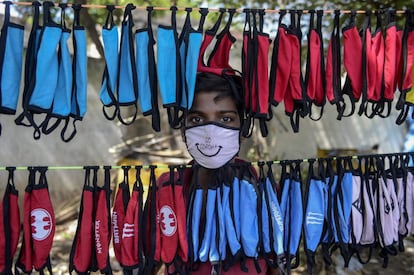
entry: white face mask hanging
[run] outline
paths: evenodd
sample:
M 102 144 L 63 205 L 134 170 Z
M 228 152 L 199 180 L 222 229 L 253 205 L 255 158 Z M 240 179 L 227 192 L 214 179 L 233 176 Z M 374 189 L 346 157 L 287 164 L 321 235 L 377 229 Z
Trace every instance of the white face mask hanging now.
M 208 123 L 200 125 L 188 127 L 185 130 L 186 145 L 190 154 L 198 164 L 206 168 L 215 169 L 224 165 L 234 158 L 238 154 L 240 147 L 240 128 L 229 127 L 214 123 Z

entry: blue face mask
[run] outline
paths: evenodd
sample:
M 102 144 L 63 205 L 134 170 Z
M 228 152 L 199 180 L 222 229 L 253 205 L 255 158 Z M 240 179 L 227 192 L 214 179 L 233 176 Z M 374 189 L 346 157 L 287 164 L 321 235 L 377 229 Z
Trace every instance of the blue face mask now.
M 192 28 L 190 18 L 191 8 L 188 8 L 186 17 L 182 32 L 179 38 L 180 61 L 181 67 L 181 79 L 182 85 L 181 100 L 181 104 L 180 102 L 182 108 L 188 110 L 191 108 L 194 96 L 194 92 L 197 72 L 197 67 L 201 44 L 203 35 L 201 30 L 196 30 Z
M 5 6 L 5 12 L 3 25 L 0 37 L 0 46 L 1 50 L 0 59 L 0 77 L 1 83 L 0 106 L 0 112 L 6 114 L 15 114 L 16 110 L 20 87 L 20 83 L 22 72 L 23 46 L 24 30 L 23 26 L 10 22 L 10 8 L 11 2 L 4 2 Z
M 119 43 L 118 36 L 118 31 L 117 27 L 113 24 L 113 14 L 114 6 L 108 6 L 108 12 L 105 25 L 102 30 L 102 34 L 103 44 L 105 56 L 105 69 L 103 75 L 102 84 L 100 92 L 100 99 L 104 107 L 103 106 L 104 115 L 109 119 L 114 119 L 116 115 L 115 111 L 111 116 L 105 111 L 105 107 L 110 107 L 115 105 L 117 99 L 115 98 L 116 86 L 118 79 L 118 47 Z
M 289 164 L 290 168 L 289 174 L 284 170 L 281 181 L 283 185 L 282 195 L 280 205 L 280 209 L 283 216 L 284 224 L 284 250 L 287 257 L 287 269 L 290 270 L 292 256 L 296 255 L 301 237 L 303 217 L 302 195 L 301 190 L 300 164 L 292 162 Z M 299 262 L 297 256 L 296 258 L 296 266 Z
M 36 79 L 36 77 L 34 73 L 36 68 L 37 53 L 38 51 L 41 31 L 42 29 L 39 25 L 39 16 L 41 3 L 37 1 L 32 2 L 33 10 L 33 18 L 32 27 L 29 38 L 26 52 L 25 63 L 24 88 L 22 98 L 22 107 L 23 111 L 15 120 L 16 125 L 21 125 L 27 127 L 37 126 L 33 119 L 33 115 L 28 109 L 29 101 L 31 97 Z M 40 138 L 40 130 L 35 131 L 34 138 L 36 139 Z
M 141 110 L 144 116 L 151 115 L 152 117 L 152 128 L 156 131 L 160 131 L 160 115 L 158 107 L 158 88 L 156 66 L 154 52 L 154 47 L 155 41 L 153 36 L 151 15 L 153 8 L 151 7 L 147 7 L 148 15 L 147 28 L 136 31 L 135 37 L 136 45 L 136 65 L 138 77 L 138 90 L 139 94 L 138 98 Z
M 37 61 L 41 60 L 41 62 L 37 62 L 35 71 L 36 81 L 31 95 L 29 101 L 28 109 L 35 112 L 46 113 L 51 109 L 56 87 L 58 82 L 58 74 L 59 68 L 58 57 L 56 49 L 58 48 L 62 34 L 62 30 L 61 26 L 50 19 L 49 11 L 49 7 L 45 6 L 44 9 L 44 21 L 45 21 L 42 32 L 39 47 L 37 54 Z
M 73 45 L 75 50 L 74 53 L 74 62 L 73 66 L 74 70 L 73 81 L 73 97 L 71 100 L 71 115 L 76 119 L 81 120 L 86 113 L 87 109 L 87 85 L 88 81 L 87 70 L 87 51 L 86 32 L 84 27 L 79 24 L 80 10 L 81 6 L 72 5 L 75 11 L 75 18 L 73 30 Z
M 235 217 L 233 222 L 232 208 L 234 210 L 234 205 L 230 206 L 231 201 L 235 204 L 239 205 L 238 184 L 237 185 L 237 190 L 235 194 L 235 188 L 233 187 L 236 183 L 233 182 L 238 180 L 236 176 L 232 182 L 224 182 L 222 189 L 223 194 L 222 197 L 223 217 L 225 228 L 226 236 L 230 249 L 231 254 L 234 256 L 239 252 L 241 248 L 240 239 L 239 240 L 240 232 L 238 235 L 236 231 L 237 226 L 235 225 L 236 219 Z M 233 214 L 239 216 L 238 207 L 236 212 L 233 211 Z M 232 193 L 232 201 L 230 198 L 230 193 Z
M 241 236 L 241 242 L 244 252 L 247 257 L 251 257 L 255 258 L 258 256 L 259 238 L 259 228 L 257 210 L 257 191 L 253 185 L 257 183 L 252 183 L 245 179 L 240 179 L 240 197 L 243 198 L 240 202 L 240 214 Z
M 50 9 L 53 5 L 53 3 L 46 1 L 43 5 L 44 14 L 43 15 L 44 24 L 40 34 L 38 32 L 38 5 L 35 5 L 35 23 L 32 30 L 28 47 L 27 58 L 28 63 L 24 71 L 27 73 L 29 68 L 33 70 L 28 72 L 32 75 L 34 70 L 34 77 L 25 78 L 25 86 L 23 98 L 23 113 L 15 120 L 17 125 L 22 125 L 30 127 L 34 127 L 34 132 L 33 137 L 38 140 L 41 134 L 40 127 L 34 120 L 34 113 L 38 113 L 49 114 L 52 110 L 52 105 L 55 94 L 55 90 L 58 83 L 59 63 L 57 49 L 61 39 L 62 31 L 62 26 L 52 21 L 50 13 Z M 24 121 L 25 117 L 28 121 L 27 125 Z M 43 62 L 36 62 L 41 59 Z

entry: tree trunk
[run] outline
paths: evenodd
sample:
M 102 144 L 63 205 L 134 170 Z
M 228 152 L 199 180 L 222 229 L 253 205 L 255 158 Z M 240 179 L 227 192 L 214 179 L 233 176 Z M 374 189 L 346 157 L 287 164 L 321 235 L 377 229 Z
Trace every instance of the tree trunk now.
M 94 19 L 90 15 L 88 11 L 89 10 L 85 8 L 81 10 L 81 17 L 83 21 L 83 23 L 92 41 L 95 45 L 97 50 L 101 57 L 104 57 L 104 51 L 103 46 L 99 38 L 99 35 L 97 30 L 96 29 L 96 25 Z M 74 1 L 78 4 L 87 4 L 87 0 L 77 0 L 79 1 Z

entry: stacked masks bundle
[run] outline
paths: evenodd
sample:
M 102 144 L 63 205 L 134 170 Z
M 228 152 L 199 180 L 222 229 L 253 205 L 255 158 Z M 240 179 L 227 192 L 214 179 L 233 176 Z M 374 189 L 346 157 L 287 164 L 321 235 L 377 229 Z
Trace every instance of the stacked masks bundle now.
M 255 271 L 260 272 L 259 258 L 264 260 L 269 267 L 278 267 L 288 273 L 300 264 L 299 245 L 303 242 L 308 270 L 312 273 L 318 248 L 326 264 L 332 264 L 332 253 L 338 249 L 347 267 L 352 255 L 364 264 L 369 262 L 373 254 L 383 257 L 383 267 L 387 266 L 389 256 L 404 251 L 403 238 L 412 234 L 413 212 L 412 181 L 412 169 L 408 164 L 413 156 L 406 154 L 394 154 L 353 157 L 341 157 L 334 159 L 310 159 L 306 168 L 301 160 L 280 162 L 280 179 L 276 179 L 274 162 L 258 162 L 259 176 L 249 163 L 235 163 L 216 170 L 216 177 L 211 179 L 207 187 L 198 183 L 198 167 L 194 166 L 192 171 L 195 181 L 188 191 L 188 186 L 184 186 L 184 193 L 187 198 L 187 246 L 179 232 L 181 211 L 174 196 L 186 180 L 186 171 L 180 171 L 159 181 L 159 209 L 168 204 L 169 219 L 170 226 L 165 226 L 162 222 L 166 216 L 159 214 L 161 218 L 159 233 L 160 239 L 168 237 L 168 246 L 161 245 L 160 260 L 176 271 L 188 270 L 197 271 L 198 263 L 209 262 L 213 265 L 226 270 L 233 265 L 240 265 L 241 270 L 248 271 L 245 259 L 253 259 Z M 162 257 L 164 249 L 171 255 L 167 258 Z M 160 196 L 163 189 L 171 195 Z M 307 173 L 306 180 L 301 176 L 305 169 Z M 181 254 L 188 249 L 188 255 Z M 174 231 L 174 236 L 166 234 Z M 180 187 L 174 190 L 175 183 Z
M 23 212 L 21 216 L 18 201 L 18 192 L 15 186 L 14 177 L 15 167 L 7 167 L 9 175 L 2 203 L 0 209 L 0 232 L 1 236 L 0 241 L 0 274 L 13 274 L 30 273 L 34 270 L 43 273 L 46 268 L 51 274 L 52 268 L 49 254 L 52 248 L 55 231 L 55 220 L 53 206 L 49 195 L 47 178 L 46 177 L 47 167 L 29 167 L 29 174 L 28 183 L 25 191 L 23 203 Z M 21 228 L 21 223 L 23 223 L 23 236 L 21 240 L 20 251 L 15 264 L 15 271 L 12 270 L 13 266 L 14 257 L 18 247 Z
M 208 262 L 225 270 L 234 265 L 239 265 L 241 270 L 247 271 L 251 268 L 261 271 L 259 260 L 271 267 L 279 267 L 288 273 L 300 264 L 299 245 L 303 243 L 308 269 L 311 273 L 315 263 L 315 255 L 319 252 L 327 264 L 332 264 L 332 253 L 338 249 L 346 267 L 352 257 L 363 263 L 368 263 L 372 255 L 378 255 L 383 258 L 383 267 L 387 266 L 389 256 L 404 251 L 404 238 L 414 234 L 414 199 L 413 195 L 414 171 L 411 165 L 413 154 L 397 154 L 344 157 L 307 160 L 307 165 L 301 160 L 274 162 L 258 162 L 258 172 L 250 163 L 238 162 L 219 168 L 207 186 L 203 186 L 198 180 L 199 167 L 170 166 L 169 171 L 156 179 L 156 166 L 148 166 L 149 178 L 143 181 L 143 167 L 122 166 L 123 177 L 117 187 L 111 211 L 110 167 L 104 167 L 104 177 L 101 185 L 98 175 L 99 167 L 91 166 L 85 167 L 85 177 L 77 228 L 73 242 L 69 265 L 70 271 L 81 273 L 99 270 L 104 273 L 112 273 L 109 257 L 109 248 L 112 243 L 115 254 L 125 273 L 129 274 L 138 269 L 141 274 L 147 274 L 164 262 L 171 273 L 183 273 L 197 270 L 199 263 Z M 52 269 L 49 253 L 52 247 L 55 228 L 54 210 L 49 195 L 46 175 L 47 167 L 30 167 L 28 184 L 25 190 L 23 220 L 23 239 L 15 267 L 17 272 L 29 273 L 34 270 Z M 17 191 L 14 184 L 14 167 L 8 167 L 9 177 L 1 206 L 0 239 L 0 272 L 11 273 L 14 256 L 18 246 L 20 230 L 20 218 Z M 135 172 L 135 180 L 131 181 L 131 173 Z M 192 177 L 195 181 L 193 185 L 188 185 Z M 247 265 L 247 259 L 255 265 Z M 301 177 L 306 170 L 307 177 Z
M 16 124 L 34 128 L 33 138 L 39 139 L 42 134 L 50 134 L 63 122 L 63 126 L 61 130 L 61 139 L 66 142 L 72 140 L 76 133 L 76 121 L 82 120 L 86 112 L 87 88 L 87 70 L 86 35 L 84 27 L 80 25 L 80 15 L 81 5 L 72 5 L 74 16 L 73 26 L 72 30 L 66 27 L 66 13 L 67 5 L 63 3 L 59 5 L 61 13 L 61 22 L 57 23 L 52 20 L 51 8 L 55 6 L 53 2 L 46 1 L 42 4 L 36 1 L 32 3 L 33 9 L 33 23 L 28 42 L 25 60 L 24 75 L 24 85 L 22 99 L 22 112 L 15 120 Z M 72 31 L 73 57 L 70 52 L 68 42 Z M 2 89 L 2 98 L 6 97 L 13 90 Z M 43 10 L 43 26 L 39 23 L 40 6 Z M 15 57 L 11 56 L 12 60 L 17 58 L 17 52 Z M 16 96 L 18 96 L 18 87 L 16 87 Z M 16 112 L 16 103 L 12 109 Z
M 332 34 L 326 52 L 322 34 L 323 10 L 309 10 L 309 30 L 307 34 L 307 46 L 306 65 L 302 60 L 302 10 L 280 10 L 276 35 L 273 44 L 264 28 L 265 10 L 243 9 L 245 15 L 241 57 L 242 93 L 244 104 L 244 127 L 241 134 L 248 137 L 252 132 L 255 120 L 259 120 L 260 130 L 264 137 L 268 134 L 266 123 L 273 118 L 272 107 L 283 103 L 294 133 L 299 131 L 299 119 L 308 116 L 313 120 L 320 120 L 326 102 L 336 106 L 339 119 L 353 115 L 359 102 L 358 114 L 371 118 L 375 116 L 389 117 L 396 90 L 401 91 L 395 108 L 401 112 L 396 122 L 400 124 L 405 121 L 410 103 L 412 84 L 412 70 L 414 59 L 413 11 L 406 10 L 401 21 L 405 18 L 404 29 L 398 26 L 396 10 L 376 11 L 376 30 L 371 34 L 371 12 L 366 12 L 363 27 L 359 30 L 356 25 L 357 14 L 354 10 L 347 18 L 341 37 L 339 9 L 334 13 Z M 112 34 L 114 39 L 108 39 L 105 49 L 108 53 L 101 98 L 104 106 L 117 106 L 112 116 L 106 115 L 111 119 L 115 118 L 120 106 L 131 104 L 137 109 L 137 96 L 144 115 L 153 113 L 153 128 L 159 130 L 156 102 L 156 87 L 158 82 L 163 107 L 167 110 L 170 126 L 177 127 L 182 113 L 191 108 L 197 72 L 207 72 L 227 77 L 239 74 L 230 65 L 231 49 L 237 39 L 229 32 L 236 9 L 220 9 L 217 20 L 212 28 L 204 31 L 203 26 L 209 10 L 200 7 L 200 23 L 196 30 L 191 25 L 190 18 L 191 8 L 186 8 L 186 18 L 179 36 L 176 21 L 177 7 L 171 7 L 171 26 L 158 26 L 157 39 L 157 64 L 153 55 L 155 41 L 152 36 L 152 30 L 145 29 L 145 39 L 140 38 L 141 30 L 137 30 L 135 40 L 137 49 L 135 53 L 133 39 L 124 37 L 132 35 L 133 20 L 131 11 L 136 7 L 130 4 L 125 10 L 123 23 L 129 30 L 122 31 L 119 51 L 112 43 L 117 42 L 117 34 Z M 127 70 L 129 90 L 124 91 L 118 87 L 124 82 L 121 70 Z M 210 57 L 206 58 L 207 48 L 215 41 Z M 152 8 L 148 8 L 148 27 L 150 25 Z M 227 14 L 227 21 L 219 33 L 222 22 Z M 346 81 L 342 84 L 343 70 Z M 112 17 L 110 7 L 108 16 Z M 271 59 L 267 58 L 271 50 Z M 306 67 L 303 74 L 302 67 Z
M 299 132 L 299 119 L 307 117 L 318 121 L 322 116 L 326 102 L 336 106 L 338 119 L 351 116 L 355 113 L 369 117 L 388 117 L 392 109 L 390 104 L 398 97 L 395 107 L 399 114 L 396 123 L 402 125 L 408 114 L 409 106 L 413 105 L 412 74 L 414 59 L 414 31 L 413 10 L 398 13 L 394 10 L 379 10 L 374 12 L 342 14 L 346 18 L 342 31 L 340 24 L 341 11 L 335 10 L 333 17 L 333 26 L 327 47 L 325 47 L 322 26 L 325 13 L 321 10 L 310 10 L 305 14 L 309 17 L 306 61 L 302 60 L 303 42 L 302 26 L 304 14 L 303 10 L 279 10 L 276 37 L 272 42 L 263 25 L 269 20 L 264 10 L 244 9 L 244 25 L 241 52 L 241 72 L 237 72 L 229 63 L 237 38 L 231 34 L 230 27 L 237 13 L 236 9 L 221 9 L 213 28 L 203 30 L 209 9 L 199 8 L 199 23 L 196 29 L 191 25 L 192 8 L 187 8 L 184 23 L 179 34 L 177 23 L 177 7 L 171 7 L 171 25 L 158 25 L 155 39 L 152 27 L 153 7 L 147 7 L 147 20 L 145 28 L 134 29 L 133 11 L 137 8 L 131 3 L 125 7 L 119 33 L 113 18 L 114 6 L 108 4 L 106 21 L 102 29 L 105 67 L 100 90 L 100 97 L 105 117 L 111 120 L 116 118 L 122 123 L 128 125 L 135 121 L 140 110 L 144 116 L 151 116 L 153 130 L 161 131 L 158 94 L 167 113 L 170 127 L 177 128 L 181 118 L 192 105 L 197 72 L 207 72 L 226 77 L 232 87 L 244 102 L 243 126 L 242 134 L 249 137 L 254 127 L 254 121 L 258 120 L 262 136 L 268 135 L 267 122 L 273 118 L 273 108 L 283 104 L 294 132 Z M 86 112 L 87 66 L 85 29 L 80 25 L 80 13 L 81 5 L 73 4 L 74 18 L 72 30 L 66 28 L 66 4 L 60 4 L 61 23 L 54 22 L 51 15 L 51 8 L 56 8 L 54 3 L 46 1 L 42 4 L 36 0 L 33 4 L 33 26 L 30 33 L 25 60 L 22 105 L 23 111 L 16 119 L 16 124 L 34 128 L 34 138 L 38 139 L 41 135 L 51 133 L 64 121 L 60 137 L 65 141 L 69 141 L 76 135 L 75 121 L 82 120 Z M 16 114 L 23 60 L 23 26 L 10 22 L 10 10 L 11 2 L 5 1 L 5 16 L 0 38 L 0 46 L 3 50 L 0 59 L 1 100 L 0 112 L 6 114 Z M 73 52 L 71 56 L 67 43 L 72 31 Z M 39 24 L 40 8 L 43 7 L 43 25 Z M 239 90 L 233 76 L 240 76 L 241 80 Z M 362 27 L 357 26 L 358 19 L 363 19 Z

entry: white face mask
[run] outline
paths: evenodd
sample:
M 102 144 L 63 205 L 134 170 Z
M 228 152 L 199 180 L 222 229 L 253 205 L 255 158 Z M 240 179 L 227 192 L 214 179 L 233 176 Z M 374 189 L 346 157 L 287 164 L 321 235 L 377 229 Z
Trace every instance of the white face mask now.
M 206 168 L 213 169 L 219 168 L 231 160 L 238 154 L 240 147 L 240 129 L 238 128 L 228 127 L 212 123 L 205 124 L 189 127 L 185 129 L 185 136 L 187 148 L 190 154 L 198 164 Z

